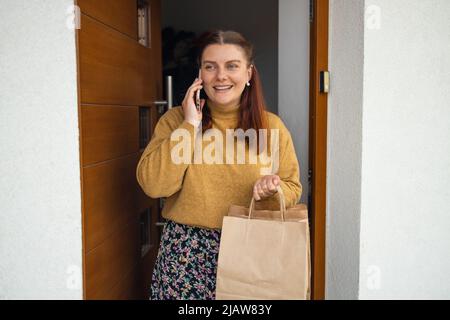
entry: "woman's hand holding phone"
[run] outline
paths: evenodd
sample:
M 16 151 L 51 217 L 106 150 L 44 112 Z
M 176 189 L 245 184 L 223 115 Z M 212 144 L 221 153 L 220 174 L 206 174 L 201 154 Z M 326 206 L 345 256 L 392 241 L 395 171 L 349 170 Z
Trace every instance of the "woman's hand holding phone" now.
M 196 127 L 200 125 L 202 118 L 202 110 L 205 103 L 205 99 L 200 99 L 200 107 L 201 108 L 197 109 L 196 104 L 197 92 L 203 88 L 202 83 L 202 79 L 196 78 L 192 85 L 188 89 L 184 99 L 182 103 L 182 107 L 184 114 L 185 120 L 190 123 Z

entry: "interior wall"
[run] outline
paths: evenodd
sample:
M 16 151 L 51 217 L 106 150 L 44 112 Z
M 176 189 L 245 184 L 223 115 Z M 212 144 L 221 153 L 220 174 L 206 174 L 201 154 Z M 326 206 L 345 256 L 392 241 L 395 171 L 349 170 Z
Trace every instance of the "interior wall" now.
M 310 59 L 309 55 L 310 43 L 309 0 L 284 0 L 279 2 L 279 36 L 278 49 L 279 53 L 278 84 L 278 113 L 291 133 L 300 167 L 300 178 L 303 189 L 300 202 L 304 203 L 308 203 L 309 185 L 308 181 L 309 161 L 309 86 L 309 75 Z
M 242 1 L 238 0 L 220 1 L 198 0 L 163 0 L 162 5 L 162 28 L 172 26 L 177 31 L 181 30 L 192 31 L 199 35 L 203 32 L 212 29 L 234 30 L 243 34 L 255 46 L 255 62 L 262 79 L 264 93 L 269 110 L 277 114 L 278 110 L 278 0 L 262 0 Z
M 0 27 L 1 32 L 0 57 L 0 151 L 2 159 L 0 169 L 0 299 L 82 299 L 82 251 L 80 173 L 75 32 L 67 27 L 71 14 L 67 13 L 74 0 L 1 0 Z

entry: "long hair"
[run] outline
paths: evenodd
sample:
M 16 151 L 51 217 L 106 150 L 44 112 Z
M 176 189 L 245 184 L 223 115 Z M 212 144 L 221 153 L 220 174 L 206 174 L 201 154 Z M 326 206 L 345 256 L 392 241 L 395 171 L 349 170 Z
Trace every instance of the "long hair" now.
M 253 45 L 243 37 L 240 33 L 233 31 L 214 30 L 208 31 L 199 36 L 194 42 L 197 50 L 196 54 L 198 67 L 201 67 L 201 61 L 203 53 L 206 47 L 213 44 L 231 44 L 239 46 L 242 49 L 247 60 L 247 67 L 253 64 L 252 71 L 252 75 L 250 81 L 250 86 L 246 86 L 241 96 L 239 117 L 238 124 L 238 128 L 245 130 L 254 129 L 257 133 L 257 148 L 258 154 L 263 150 L 260 150 L 259 129 L 266 129 L 268 134 L 268 141 L 270 141 L 270 131 L 268 127 L 268 121 L 266 113 L 266 105 L 262 87 L 260 77 L 254 62 L 254 54 Z M 202 112 L 202 132 L 212 127 L 211 114 L 206 103 Z M 262 145 L 267 147 L 267 145 L 261 141 Z

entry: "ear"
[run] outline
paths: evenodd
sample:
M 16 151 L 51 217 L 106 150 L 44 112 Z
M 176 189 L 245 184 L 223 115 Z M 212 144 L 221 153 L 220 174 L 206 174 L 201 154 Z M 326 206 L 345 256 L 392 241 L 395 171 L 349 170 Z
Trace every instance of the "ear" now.
M 253 69 L 253 65 L 250 65 L 250 66 L 247 71 L 248 75 L 248 81 L 250 81 L 252 77 Z

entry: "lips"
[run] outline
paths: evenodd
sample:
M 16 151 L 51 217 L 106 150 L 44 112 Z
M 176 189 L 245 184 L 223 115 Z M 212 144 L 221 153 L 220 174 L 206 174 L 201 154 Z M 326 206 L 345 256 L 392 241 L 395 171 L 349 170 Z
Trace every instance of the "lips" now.
M 226 92 L 232 88 L 234 86 L 232 85 L 222 85 L 218 86 L 214 86 L 215 91 L 220 92 Z

